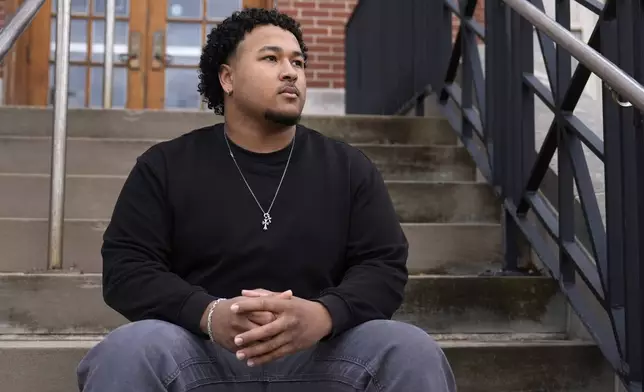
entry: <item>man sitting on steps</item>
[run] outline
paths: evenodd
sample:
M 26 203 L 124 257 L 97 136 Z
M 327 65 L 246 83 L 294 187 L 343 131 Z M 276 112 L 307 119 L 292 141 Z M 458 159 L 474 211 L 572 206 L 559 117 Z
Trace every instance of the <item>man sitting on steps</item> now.
M 401 304 L 407 279 L 408 244 L 379 171 L 359 150 L 298 124 L 306 96 L 305 70 L 307 49 L 296 21 L 274 10 L 247 9 L 226 19 L 210 33 L 201 58 L 199 90 L 211 109 L 225 117 L 224 123 L 196 130 L 152 147 L 138 158 L 119 196 L 102 247 L 105 302 L 132 322 L 111 332 L 85 356 L 78 368 L 79 390 L 87 392 L 204 391 L 284 391 L 455 392 L 453 374 L 443 352 L 427 333 L 409 324 L 389 320 Z

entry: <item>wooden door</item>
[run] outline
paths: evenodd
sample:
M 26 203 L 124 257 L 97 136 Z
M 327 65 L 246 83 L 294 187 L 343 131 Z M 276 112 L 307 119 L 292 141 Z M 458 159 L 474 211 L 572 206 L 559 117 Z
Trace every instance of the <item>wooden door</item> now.
M 242 7 L 272 7 L 273 0 L 116 0 L 116 13 L 112 107 L 135 109 L 197 109 L 204 108 L 197 90 L 197 69 L 201 50 L 207 34 L 216 23 Z M 56 0 L 47 0 L 46 4 L 18 44 L 8 64 L 7 86 L 5 100 L 6 104 L 23 105 L 51 105 L 54 94 L 54 69 L 56 38 Z M 72 0 L 72 19 L 70 43 L 69 108 L 84 107 L 99 108 L 103 106 L 103 71 L 105 12 L 105 0 Z
M 197 90 L 198 78 L 197 69 L 202 48 L 209 32 L 217 23 L 243 7 L 260 7 L 267 8 L 272 6 L 273 0 L 155 0 L 150 3 L 150 14 L 148 33 L 148 46 L 151 50 L 147 60 L 147 73 L 146 108 L 155 109 L 180 109 L 187 110 L 204 108 Z

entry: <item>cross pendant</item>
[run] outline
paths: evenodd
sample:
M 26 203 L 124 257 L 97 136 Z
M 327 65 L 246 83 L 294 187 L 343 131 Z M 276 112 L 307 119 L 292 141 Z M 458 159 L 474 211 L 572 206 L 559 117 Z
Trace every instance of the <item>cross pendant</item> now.
M 264 213 L 264 218 L 262 222 L 264 232 L 265 231 L 266 231 L 272 220 L 272 219 L 269 213 Z

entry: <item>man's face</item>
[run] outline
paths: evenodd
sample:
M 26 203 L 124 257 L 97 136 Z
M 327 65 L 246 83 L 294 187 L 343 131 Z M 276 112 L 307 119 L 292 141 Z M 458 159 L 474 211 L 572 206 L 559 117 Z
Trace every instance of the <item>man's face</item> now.
M 305 63 L 298 41 L 293 34 L 279 27 L 271 25 L 265 25 L 256 28 L 245 36 L 243 41 L 239 45 L 231 63 L 231 71 L 229 76 L 233 94 L 230 98 L 237 105 L 247 111 L 284 125 L 293 125 L 298 121 L 304 106 L 306 98 L 306 84 L 304 67 Z

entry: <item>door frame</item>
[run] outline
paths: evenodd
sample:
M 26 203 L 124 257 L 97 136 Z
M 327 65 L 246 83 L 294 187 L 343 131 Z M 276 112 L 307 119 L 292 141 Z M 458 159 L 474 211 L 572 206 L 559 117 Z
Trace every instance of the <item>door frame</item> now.
M 47 106 L 48 96 L 50 24 L 51 12 L 51 0 L 46 0 L 44 5 L 36 15 L 29 27 L 23 33 L 5 59 L 4 70 L 4 105 Z M 6 0 L 7 14 L 11 15 L 17 10 L 24 0 Z
M 10 52 L 5 58 L 4 71 L 4 104 L 20 106 L 47 106 L 49 102 L 49 71 L 51 8 L 52 0 L 46 0 L 44 5 Z M 137 70 L 127 69 L 127 109 L 163 109 L 165 97 L 165 67 L 152 67 L 154 59 L 151 53 L 154 37 L 152 32 L 166 29 L 166 8 L 167 0 L 130 0 L 130 36 L 133 31 L 141 33 L 141 67 Z M 244 0 L 244 7 L 252 7 L 275 8 L 277 0 Z M 5 0 L 8 14 L 12 14 L 24 0 Z

